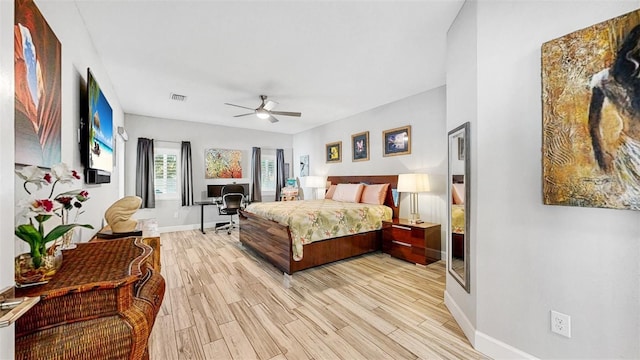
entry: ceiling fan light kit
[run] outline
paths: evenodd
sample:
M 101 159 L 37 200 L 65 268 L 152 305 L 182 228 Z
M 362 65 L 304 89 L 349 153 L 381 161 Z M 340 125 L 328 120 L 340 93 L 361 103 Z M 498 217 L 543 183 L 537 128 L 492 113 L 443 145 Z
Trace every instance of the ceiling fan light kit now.
M 270 115 L 269 114 L 268 110 L 264 109 L 257 109 L 256 112 L 256 116 L 261 119 L 268 119 Z
M 261 103 L 259 107 L 255 109 L 248 107 L 243 106 L 229 103 L 224 103 L 227 105 L 246 109 L 253 110 L 253 112 L 244 114 L 236 115 L 233 117 L 241 117 L 250 115 L 255 114 L 258 118 L 263 119 L 268 119 L 272 123 L 280 121 L 272 115 L 278 115 L 300 117 L 302 113 L 298 112 L 274 111 L 273 110 L 278 103 L 274 101 L 268 100 L 266 95 L 260 95 Z

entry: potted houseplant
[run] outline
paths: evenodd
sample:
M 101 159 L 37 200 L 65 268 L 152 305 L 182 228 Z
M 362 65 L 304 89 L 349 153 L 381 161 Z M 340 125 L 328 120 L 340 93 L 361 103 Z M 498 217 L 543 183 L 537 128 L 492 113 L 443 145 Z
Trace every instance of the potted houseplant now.
M 83 203 L 89 198 L 89 194 L 83 190 L 73 190 L 54 195 L 55 188 L 58 183 L 67 184 L 72 183 L 80 177 L 75 170 L 70 170 L 66 164 L 62 163 L 51 168 L 51 172 L 46 172 L 35 166 L 27 166 L 15 172 L 24 182 L 23 187 L 29 196 L 19 202 L 18 211 L 20 217 L 28 219 L 28 223 L 18 225 L 15 229 L 15 235 L 29 245 L 30 253 L 21 255 L 16 258 L 16 279 L 18 283 L 40 282 L 53 275 L 60 265 L 61 260 L 52 256 L 55 250 L 55 245 L 47 249 L 47 244 L 59 239 L 76 227 L 93 228 L 90 224 L 69 223 L 69 212 L 75 208 L 77 216 Z M 54 216 L 61 217 L 62 224 L 56 226 L 45 234 L 45 223 Z M 51 185 L 51 190 L 46 198 L 37 198 L 32 191 L 42 189 L 43 185 Z

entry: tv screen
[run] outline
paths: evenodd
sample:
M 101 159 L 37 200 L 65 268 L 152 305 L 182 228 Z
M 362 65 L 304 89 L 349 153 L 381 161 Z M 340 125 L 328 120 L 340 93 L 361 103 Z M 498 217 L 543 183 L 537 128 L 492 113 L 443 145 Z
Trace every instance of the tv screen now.
M 100 170 L 107 172 L 111 172 L 113 168 L 113 146 L 114 142 L 113 135 L 113 113 L 112 109 L 100 88 L 95 78 L 88 68 L 88 112 L 86 122 L 85 122 L 88 127 L 86 142 L 88 157 L 88 163 L 84 167 Z

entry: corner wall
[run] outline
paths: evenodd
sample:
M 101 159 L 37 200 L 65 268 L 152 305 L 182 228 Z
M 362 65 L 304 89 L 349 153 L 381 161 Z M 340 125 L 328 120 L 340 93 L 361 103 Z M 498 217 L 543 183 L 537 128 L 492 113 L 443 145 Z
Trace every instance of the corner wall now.
M 0 120 L 0 134 L 4 135 L 0 143 L 0 215 L 0 248 L 0 291 L 5 288 L 14 285 L 14 251 L 15 246 L 14 223 L 14 208 L 15 204 L 14 195 L 14 127 L 14 55 L 13 48 L 14 34 L 13 30 L 14 16 L 14 1 L 0 1 L 0 53 Z M 15 340 L 14 325 L 0 329 L 0 359 L 12 359 L 14 355 Z
M 478 166 L 477 149 L 478 130 L 477 113 L 478 106 L 477 30 L 477 2 L 467 0 L 461 9 L 447 34 L 447 132 L 465 123 L 470 121 L 469 139 L 471 168 L 470 181 L 471 191 L 470 204 L 470 228 L 466 231 L 470 239 L 470 257 L 468 261 L 470 272 L 470 290 L 468 294 L 447 271 L 446 276 L 446 282 L 445 303 L 471 343 L 475 344 L 477 288 L 476 274 L 477 276 L 476 253 L 477 224 L 476 220 L 478 192 L 477 187 Z
M 476 146 L 472 149 L 476 170 L 473 190 L 477 199 L 473 215 L 476 225 L 472 242 L 475 247 L 475 280 L 471 285 L 476 291 L 475 302 L 476 312 L 475 345 L 478 350 L 494 358 L 516 357 L 563 358 L 640 358 L 640 352 L 640 231 L 639 213 L 632 211 L 542 205 L 541 159 L 542 119 L 541 100 L 541 44 L 547 41 L 638 8 L 639 1 L 477 1 L 476 18 L 458 18 L 454 26 L 470 26 L 477 20 L 477 121 L 472 130 Z M 566 338 L 550 332 L 550 310 L 555 310 L 571 316 L 572 338 Z M 464 103 L 470 98 L 453 95 L 447 99 L 451 104 Z M 469 39 L 450 39 L 449 48 L 459 46 Z M 448 77 L 464 81 L 463 74 L 449 73 Z M 452 59 L 458 66 L 466 67 L 465 59 Z M 454 301 L 467 301 L 454 295 Z

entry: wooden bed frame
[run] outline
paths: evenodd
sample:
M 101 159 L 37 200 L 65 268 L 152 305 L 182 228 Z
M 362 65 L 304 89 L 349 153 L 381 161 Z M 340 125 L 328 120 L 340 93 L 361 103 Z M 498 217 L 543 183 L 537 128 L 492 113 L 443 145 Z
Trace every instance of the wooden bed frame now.
M 317 241 L 303 246 L 303 258 L 299 261 L 293 260 L 292 241 L 289 227 L 248 212 L 240 211 L 240 243 L 252 249 L 283 272 L 290 275 L 298 271 L 375 251 L 381 249 L 381 230 Z M 385 200 L 385 204 L 393 209 L 393 217 L 397 219 L 399 212 L 399 197 L 398 204 L 394 203 L 391 189 L 397 189 L 397 175 L 380 175 L 376 176 L 330 176 L 326 179 L 333 184 L 345 183 L 390 184 Z

